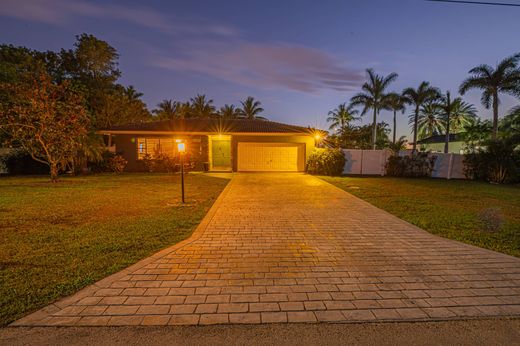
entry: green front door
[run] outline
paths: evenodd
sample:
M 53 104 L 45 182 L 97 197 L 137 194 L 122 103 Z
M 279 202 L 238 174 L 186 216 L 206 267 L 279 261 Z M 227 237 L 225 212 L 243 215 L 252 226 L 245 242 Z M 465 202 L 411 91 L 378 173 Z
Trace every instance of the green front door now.
M 224 140 L 212 139 L 212 168 L 215 170 L 227 170 L 231 169 L 231 140 Z

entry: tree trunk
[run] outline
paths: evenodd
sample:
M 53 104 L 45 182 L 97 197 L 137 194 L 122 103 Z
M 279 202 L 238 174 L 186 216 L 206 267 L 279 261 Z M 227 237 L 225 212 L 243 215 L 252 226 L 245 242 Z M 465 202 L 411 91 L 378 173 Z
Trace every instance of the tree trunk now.
M 377 127 L 377 107 L 374 107 L 373 124 L 373 139 L 372 137 L 373 143 L 373 150 L 377 149 L 376 148 Z
M 396 110 L 394 110 L 393 119 L 393 142 L 395 145 L 396 141 Z
M 492 138 L 495 139 L 496 139 L 498 130 L 498 101 L 499 103 L 498 97 L 498 93 L 496 90 L 493 94 L 493 129 Z
M 50 168 L 51 182 L 55 183 L 56 182 L 58 181 L 58 168 L 56 163 L 50 163 Z
M 414 117 L 414 121 L 413 136 L 413 146 L 412 153 L 414 153 L 416 152 L 417 140 L 417 134 L 418 120 L 419 108 L 420 107 L 416 106 Z
M 446 136 L 444 149 L 444 153 L 446 153 L 446 155 L 449 151 L 449 146 L 450 126 L 451 106 L 450 92 L 447 92 L 447 108 L 446 117 L 447 115 L 446 124 Z

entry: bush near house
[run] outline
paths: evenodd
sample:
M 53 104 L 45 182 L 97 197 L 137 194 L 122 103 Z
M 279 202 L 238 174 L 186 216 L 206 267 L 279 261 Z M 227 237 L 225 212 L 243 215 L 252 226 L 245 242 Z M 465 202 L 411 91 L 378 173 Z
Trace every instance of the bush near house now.
M 337 176 L 342 175 L 346 161 L 345 155 L 342 150 L 334 148 L 335 149 L 326 149 L 316 148 L 311 154 L 308 159 L 307 164 L 307 172 L 311 174 L 316 174 L 332 176 Z
M 500 184 L 503 183 L 512 183 L 520 181 L 520 150 L 516 150 L 517 143 L 511 138 L 492 140 L 487 142 L 484 150 L 469 153 L 465 155 L 464 162 L 464 171 L 466 176 L 471 179 L 482 180 Z
M 416 178 L 421 177 L 430 177 L 435 163 L 436 157 L 424 152 L 420 152 L 405 156 L 392 155 L 386 163 L 385 167 L 387 175 L 398 177 L 412 177 Z

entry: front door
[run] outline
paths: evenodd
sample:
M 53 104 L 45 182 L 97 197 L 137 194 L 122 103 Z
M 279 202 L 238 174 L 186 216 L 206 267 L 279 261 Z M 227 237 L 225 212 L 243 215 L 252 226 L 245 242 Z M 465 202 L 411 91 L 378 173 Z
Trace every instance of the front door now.
M 231 170 L 231 139 L 212 139 L 211 146 L 212 148 L 211 152 L 212 158 L 212 170 L 224 170 L 226 171 Z

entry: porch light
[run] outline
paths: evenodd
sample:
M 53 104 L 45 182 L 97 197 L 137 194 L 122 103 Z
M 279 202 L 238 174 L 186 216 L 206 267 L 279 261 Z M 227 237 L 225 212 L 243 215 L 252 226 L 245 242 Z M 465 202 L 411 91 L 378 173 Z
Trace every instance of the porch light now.
M 177 143 L 177 148 L 179 153 L 185 153 L 186 151 L 186 147 L 185 143 Z

